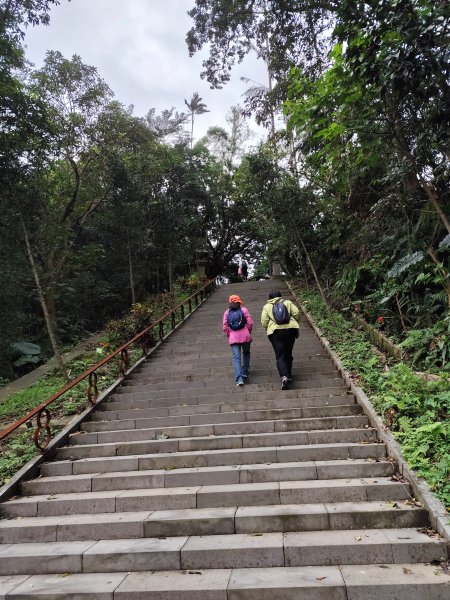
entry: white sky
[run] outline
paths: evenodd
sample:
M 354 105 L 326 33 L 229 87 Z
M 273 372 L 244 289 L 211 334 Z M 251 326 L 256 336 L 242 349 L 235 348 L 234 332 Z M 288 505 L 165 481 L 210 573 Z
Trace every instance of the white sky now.
M 194 135 L 197 139 L 206 133 L 208 128 L 215 125 L 226 127 L 225 116 L 231 105 L 243 104 L 244 99 L 242 95 L 250 85 L 240 81 L 241 75 L 264 85 L 267 79 L 264 64 L 253 56 L 249 56 L 233 70 L 231 80 L 222 90 L 211 90 L 208 83 L 200 78 L 202 58 L 207 55 L 204 51 L 190 59 L 185 41 L 186 32 L 192 27 L 192 20 L 186 13 L 194 4 L 194 0 L 71 0 L 61 0 L 61 4 L 52 8 L 50 25 L 29 28 L 25 40 L 27 58 L 39 68 L 47 50 L 59 50 L 65 58 L 71 58 L 73 54 L 79 54 L 84 63 L 96 67 L 99 74 L 113 91 L 117 100 L 127 106 L 133 103 L 135 116 L 144 116 L 152 106 L 159 111 L 175 106 L 177 110 L 185 112 L 184 99 L 190 99 L 194 91 L 199 93 L 210 112 L 196 117 Z M 252 130 L 257 131 L 256 125 L 251 124 Z

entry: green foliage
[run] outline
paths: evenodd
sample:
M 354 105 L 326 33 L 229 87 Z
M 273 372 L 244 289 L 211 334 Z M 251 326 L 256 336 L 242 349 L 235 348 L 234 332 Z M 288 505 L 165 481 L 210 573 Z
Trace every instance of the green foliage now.
M 449 456 L 450 440 L 450 425 L 449 421 L 441 423 L 430 423 L 417 427 L 405 420 L 402 424 L 402 431 L 397 435 L 402 444 L 402 450 L 406 459 L 413 468 L 417 470 L 418 474 L 426 479 L 430 485 L 447 507 L 450 507 L 450 460 Z
M 399 345 L 403 348 L 407 350 L 413 365 L 418 365 L 428 370 L 434 370 L 437 366 L 450 372 L 450 315 L 447 315 L 445 318 L 434 323 L 431 327 L 420 329 L 413 329 L 408 331 L 406 337 Z
M 134 304 L 129 313 L 119 319 L 112 320 L 106 324 L 106 331 L 108 335 L 108 346 L 113 349 L 125 343 L 148 326 L 162 317 L 183 300 L 194 293 L 198 288 L 205 284 L 199 280 L 198 275 L 194 275 L 187 278 L 182 278 L 176 282 L 172 291 L 151 296 L 145 301 L 141 303 Z M 148 347 L 154 346 L 156 342 L 156 337 L 158 333 L 158 328 L 153 332 L 149 332 L 146 336 L 146 343 Z M 177 320 L 181 319 L 181 314 L 178 314 Z
M 21 341 L 11 344 L 11 348 L 20 355 L 14 361 L 14 366 L 18 367 L 26 365 L 35 365 L 40 362 L 42 358 L 41 353 L 41 348 L 39 345 L 28 342 Z
M 428 380 L 415 374 L 411 367 L 401 362 L 391 365 L 386 371 L 386 364 L 379 353 L 375 353 L 368 337 L 364 332 L 353 329 L 351 324 L 343 318 L 340 313 L 334 313 L 334 324 L 330 321 L 325 305 L 317 292 L 299 287 L 293 287 L 303 304 L 339 356 L 344 367 L 349 370 L 356 383 L 368 394 L 375 408 L 398 439 L 402 446 L 402 451 L 406 459 L 419 475 L 425 478 L 441 500 L 450 509 L 450 384 L 448 375 L 442 371 L 441 376 L 432 377 Z
M 394 264 L 388 272 L 388 277 L 397 277 L 411 266 L 416 264 L 424 259 L 424 253 L 420 251 L 417 251 L 402 258 Z
M 9 422 L 13 419 L 19 418 L 47 399 L 63 387 L 64 381 L 61 377 L 54 375 L 47 375 L 42 378 L 36 383 L 20 391 L 15 393 L 0 403 L 0 421 L 4 423 Z
M 26 432 L 15 436 L 8 446 L 0 447 L 1 451 L 0 468 L 0 486 L 8 482 L 10 478 L 14 476 L 17 471 L 37 454 L 37 451 L 31 439 L 31 432 Z

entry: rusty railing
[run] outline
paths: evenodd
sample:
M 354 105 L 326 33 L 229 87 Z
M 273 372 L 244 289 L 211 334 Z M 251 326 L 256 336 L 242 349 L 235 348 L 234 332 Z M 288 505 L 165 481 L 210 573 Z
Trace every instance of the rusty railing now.
M 149 348 L 148 340 L 150 332 L 154 329 L 158 328 L 158 338 L 162 341 L 169 326 L 169 330 L 175 329 L 177 322 L 176 314 L 179 310 L 181 323 L 215 288 L 215 281 L 212 280 L 163 316 L 112 353 L 77 377 L 67 385 L 10 426 L 0 432 L 0 441 L 4 439 L 25 423 L 30 424 L 32 419 L 36 416 L 36 427 L 33 437 L 33 441 L 38 449 L 44 452 L 51 440 L 51 430 L 50 426 L 51 414 L 47 407 L 87 378 L 88 384 L 86 392 L 88 402 L 92 405 L 96 404 L 99 394 L 97 383 L 97 371 L 116 357 L 119 356 L 119 377 L 123 378 L 128 370 L 130 361 L 128 349 L 133 344 L 139 341 L 144 355 L 147 356 Z M 42 431 L 45 437 L 41 444 L 40 440 Z

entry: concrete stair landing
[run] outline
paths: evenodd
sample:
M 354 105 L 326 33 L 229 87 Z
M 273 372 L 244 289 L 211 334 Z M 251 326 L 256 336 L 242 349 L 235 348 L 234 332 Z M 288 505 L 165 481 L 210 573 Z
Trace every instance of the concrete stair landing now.
M 266 281 L 220 287 L 106 402 L 102 403 L 66 446 L 58 449 L 55 460 L 43 464 L 38 478 L 23 483 L 21 496 L 0 504 L 0 600 L 434 600 L 450 600 L 450 575 L 440 566 L 449 559 L 446 541 L 431 530 L 428 512 L 412 500 L 409 483 L 396 475 L 399 467 L 389 456 L 359 404 L 348 390 L 314 332 L 303 319 L 294 351 L 294 381 L 288 390 L 281 391 L 272 348 L 258 318 L 273 283 Z M 249 381 L 243 388 L 235 386 L 231 353 L 220 326 L 229 294 L 241 295 L 255 320 Z

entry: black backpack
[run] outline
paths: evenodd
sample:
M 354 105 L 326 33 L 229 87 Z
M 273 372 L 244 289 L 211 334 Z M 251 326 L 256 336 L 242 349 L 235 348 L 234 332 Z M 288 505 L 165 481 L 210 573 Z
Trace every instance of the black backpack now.
M 288 309 L 281 298 L 280 300 L 273 304 L 273 317 L 277 325 L 289 324 L 290 320 L 290 314 Z
M 243 328 L 246 324 L 246 319 L 244 313 L 240 307 L 235 309 L 231 308 L 229 309 L 227 319 L 228 325 L 231 330 L 239 330 Z

